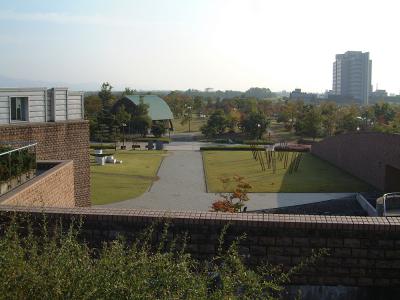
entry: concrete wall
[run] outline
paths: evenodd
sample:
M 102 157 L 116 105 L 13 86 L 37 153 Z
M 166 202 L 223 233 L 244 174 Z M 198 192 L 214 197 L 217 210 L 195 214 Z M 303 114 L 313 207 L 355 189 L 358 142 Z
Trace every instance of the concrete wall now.
M 127 209 L 122 210 L 98 208 L 73 208 L 69 209 L 49 208 L 42 209 L 0 206 L 0 212 L 14 212 L 29 213 L 32 218 L 43 218 L 44 212 L 50 225 L 62 219 L 63 224 L 67 226 L 70 221 L 83 218 L 82 237 L 92 247 L 100 247 L 104 241 L 110 241 L 122 235 L 129 241 L 135 239 L 143 229 L 155 224 L 155 243 L 160 238 L 164 221 L 170 223 L 168 241 L 188 233 L 187 250 L 197 259 L 210 259 L 216 254 L 220 232 L 225 225 L 230 224 L 225 239 L 227 245 L 245 232 L 247 238 L 239 243 L 239 252 L 246 257 L 247 264 L 254 265 L 269 262 L 275 264 L 282 264 L 287 268 L 299 263 L 311 255 L 313 249 L 328 248 L 330 255 L 322 258 L 317 265 L 311 265 L 292 277 L 291 284 L 308 285 L 335 285 L 369 287 L 400 287 L 400 218 L 315 216 L 299 215 L 276 215 L 241 213 L 236 214 L 204 212 L 175 212 Z M 0 223 L 5 221 L 5 215 L 0 213 Z
M 75 207 L 74 182 L 74 170 L 72 161 L 44 161 L 43 163 L 54 165 L 50 169 L 39 175 L 10 192 L 0 197 L 0 204 L 4 205 L 28 206 L 31 207 L 37 206 L 42 207 Z
M 90 179 L 89 140 L 89 125 L 87 121 L 69 121 L 67 122 L 59 122 L 12 124 L 6 125 L 0 125 L 0 136 L 2 141 L 34 141 L 38 143 L 37 148 L 37 159 L 42 160 L 73 160 L 74 168 L 75 196 L 76 206 L 90 206 Z
M 385 182 L 390 179 L 386 179 L 386 167 L 391 166 L 400 170 L 400 135 L 379 133 L 353 133 L 351 134 L 344 134 L 327 138 L 320 142 L 313 145 L 311 152 L 317 156 L 356 176 L 381 190 L 386 190 Z M 400 191 L 400 178 L 398 188 Z

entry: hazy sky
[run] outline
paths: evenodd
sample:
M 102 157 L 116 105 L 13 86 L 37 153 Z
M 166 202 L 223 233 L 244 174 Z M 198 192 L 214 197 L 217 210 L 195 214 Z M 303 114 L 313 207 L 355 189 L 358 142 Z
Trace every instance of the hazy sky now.
M 308 91 L 323 91 L 332 87 L 332 65 L 335 55 L 349 50 L 369 51 L 372 62 L 372 83 L 395 94 L 400 92 L 400 57 L 399 17 L 400 5 L 395 1 L 313 0 L 273 0 L 144 0 L 140 1 L 106 0 L 42 0 L 0 0 L 0 75 L 10 77 L 35 80 L 80 83 L 109 81 L 118 88 L 128 86 L 138 89 L 171 89 L 206 88 L 242 90 L 255 86 L 269 87 L 273 90 L 301 88 Z

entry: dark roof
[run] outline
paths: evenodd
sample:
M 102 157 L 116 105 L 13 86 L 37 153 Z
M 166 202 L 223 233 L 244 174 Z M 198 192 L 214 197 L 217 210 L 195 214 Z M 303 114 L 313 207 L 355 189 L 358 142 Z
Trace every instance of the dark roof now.
M 122 98 L 132 101 L 135 105 L 139 105 L 142 98 L 145 105 L 146 103 L 149 107 L 148 112 L 149 117 L 153 120 L 164 120 L 173 119 L 173 115 L 168 105 L 163 99 L 158 96 L 154 95 L 142 95 L 144 96 L 136 95 L 129 95 Z

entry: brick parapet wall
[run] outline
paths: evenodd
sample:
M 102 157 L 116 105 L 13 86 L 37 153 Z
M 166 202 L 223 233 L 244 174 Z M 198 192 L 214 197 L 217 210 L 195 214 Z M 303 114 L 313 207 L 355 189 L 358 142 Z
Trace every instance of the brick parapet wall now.
M 372 133 L 356 133 L 344 134 L 327 138 L 320 142 L 313 144 L 311 152 L 315 155 L 352 174 L 367 182 L 380 190 L 385 190 L 385 184 L 386 166 L 389 165 L 394 167 L 400 169 L 400 135 L 396 134 Z
M 37 142 L 37 159 L 42 160 L 73 160 L 74 164 L 75 196 L 76 206 L 90 206 L 90 170 L 89 147 L 89 125 L 88 121 L 69 121 L 65 122 L 29 123 L 0 125 L 0 136 L 2 141 L 33 141 Z
M 12 205 L 34 207 L 75 207 L 74 182 L 74 170 L 72 161 L 45 161 L 44 163 L 53 165 L 53 167 L 20 186 L 14 190 L 0 197 L 0 205 Z
M 24 213 L 30 213 L 40 218 L 45 212 L 50 222 L 63 218 L 63 225 L 74 219 L 82 218 L 84 222 L 82 229 L 83 238 L 92 245 L 98 246 L 105 241 L 111 241 L 119 235 L 125 236 L 128 241 L 136 237 L 140 231 L 155 223 L 160 224 L 156 231 L 161 232 L 163 222 L 168 221 L 170 225 L 168 238 L 172 239 L 188 233 L 189 237 L 187 250 L 195 257 L 206 260 L 216 254 L 219 236 L 222 229 L 226 224 L 230 224 L 226 237 L 227 243 L 245 233 L 248 237 L 240 243 L 239 250 L 246 258 L 247 263 L 254 265 L 267 261 L 274 264 L 282 264 L 287 267 L 295 265 L 311 254 L 313 249 L 328 248 L 330 255 L 322 258 L 317 265 L 307 267 L 294 277 L 291 284 L 362 286 L 381 286 L 400 287 L 400 218 L 314 216 L 298 215 L 238 214 L 202 212 L 173 212 L 129 209 L 125 210 L 94 208 L 82 208 L 64 209 L 48 208 L 44 209 L 15 207 L 1 207 L 0 211 L 7 212 L 18 211 Z

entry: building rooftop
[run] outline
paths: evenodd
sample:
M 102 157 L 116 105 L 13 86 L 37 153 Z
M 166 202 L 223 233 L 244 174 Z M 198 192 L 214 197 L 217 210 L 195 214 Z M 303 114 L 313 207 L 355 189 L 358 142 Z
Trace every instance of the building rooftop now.
M 139 105 L 141 100 L 143 100 L 143 103 L 148 105 L 149 106 L 148 113 L 149 117 L 153 120 L 171 120 L 173 119 L 173 115 L 168 105 L 163 99 L 158 96 L 154 95 L 128 95 L 130 96 L 126 96 L 122 99 L 126 99 L 132 101 L 135 105 Z

